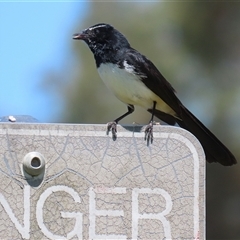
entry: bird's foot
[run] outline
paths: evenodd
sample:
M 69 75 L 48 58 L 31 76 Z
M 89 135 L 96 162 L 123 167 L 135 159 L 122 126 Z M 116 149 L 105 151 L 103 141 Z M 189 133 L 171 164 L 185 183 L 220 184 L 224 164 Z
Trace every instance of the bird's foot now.
M 117 138 L 117 123 L 115 122 L 109 122 L 107 125 L 107 135 L 109 135 L 110 130 L 112 133 L 112 138 L 114 142 Z
M 153 121 L 152 121 L 146 126 L 145 131 L 145 135 L 144 140 L 147 141 L 147 145 L 148 147 L 150 143 L 153 143 Z

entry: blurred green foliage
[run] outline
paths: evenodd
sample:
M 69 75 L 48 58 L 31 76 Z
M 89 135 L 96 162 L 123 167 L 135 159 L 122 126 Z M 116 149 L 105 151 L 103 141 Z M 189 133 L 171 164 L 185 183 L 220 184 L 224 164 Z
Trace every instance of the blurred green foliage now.
M 91 2 L 87 18 L 82 22 L 76 23 L 75 32 L 78 32 L 94 24 L 102 22 L 110 23 L 127 37 L 133 47 L 152 60 L 157 67 L 173 86 L 177 90 L 177 94 L 184 104 L 232 150 L 238 159 L 240 159 L 239 141 L 240 137 L 240 127 L 239 123 L 240 113 L 240 86 L 239 82 L 240 70 L 240 29 L 239 25 L 240 19 L 240 5 L 236 2 L 191 2 L 184 2 Z M 74 69 L 69 71 L 69 66 L 56 76 L 51 76 L 51 80 L 61 82 L 57 90 L 62 96 L 64 108 L 61 115 L 57 120 L 61 122 L 76 123 L 108 123 L 126 111 L 126 106 L 120 102 L 109 92 L 100 79 L 96 70 L 93 56 L 85 43 L 78 41 L 72 41 L 72 48 L 76 62 L 72 63 Z M 228 168 L 215 164 L 207 164 L 207 239 L 240 239 L 240 188 L 239 165 Z M 148 123 L 150 115 L 138 107 L 136 112 L 121 122 L 125 124 L 135 122 L 141 124 Z M 72 74 L 63 74 L 70 71 Z M 60 81 L 59 76 L 65 79 Z

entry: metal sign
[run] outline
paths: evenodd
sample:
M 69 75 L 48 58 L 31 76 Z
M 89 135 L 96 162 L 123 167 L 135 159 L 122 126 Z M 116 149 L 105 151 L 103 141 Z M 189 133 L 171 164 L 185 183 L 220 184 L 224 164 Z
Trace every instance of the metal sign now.
M 125 128 L 118 126 L 118 139 L 113 142 L 110 136 L 106 136 L 106 126 L 100 125 L 29 124 L 2 123 L 0 129 L 0 239 L 205 239 L 205 163 L 203 150 L 195 137 L 186 131 L 176 127 L 154 126 L 154 140 L 152 145 L 147 146 L 141 128 L 136 126 Z

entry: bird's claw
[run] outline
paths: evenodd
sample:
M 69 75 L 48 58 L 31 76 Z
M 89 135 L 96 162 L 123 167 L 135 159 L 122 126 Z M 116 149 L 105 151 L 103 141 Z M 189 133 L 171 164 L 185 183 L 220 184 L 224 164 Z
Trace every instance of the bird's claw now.
M 114 142 L 117 138 L 117 123 L 115 122 L 109 122 L 107 125 L 107 135 L 109 135 L 110 130 L 112 133 L 112 138 Z
M 145 131 L 145 135 L 144 140 L 147 141 L 147 146 L 149 146 L 150 142 L 152 145 L 153 141 L 153 123 L 152 121 L 146 126 Z

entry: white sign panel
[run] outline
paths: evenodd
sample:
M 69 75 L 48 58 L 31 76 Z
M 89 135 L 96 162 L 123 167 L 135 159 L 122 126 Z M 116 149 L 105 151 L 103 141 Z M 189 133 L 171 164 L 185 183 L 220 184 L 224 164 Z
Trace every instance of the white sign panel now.
M 0 124 L 0 239 L 205 239 L 205 178 L 205 163 L 203 150 L 194 136 L 184 130 L 174 127 L 154 126 L 154 140 L 152 145 L 148 146 L 144 140 L 144 133 L 140 131 L 140 127 L 118 128 L 118 139 L 113 142 L 110 136 L 106 136 L 105 126 L 99 125 L 14 124 Z M 30 161 L 26 169 L 25 164 L 30 155 Z M 29 167 L 33 167 L 33 172 L 28 172 Z

